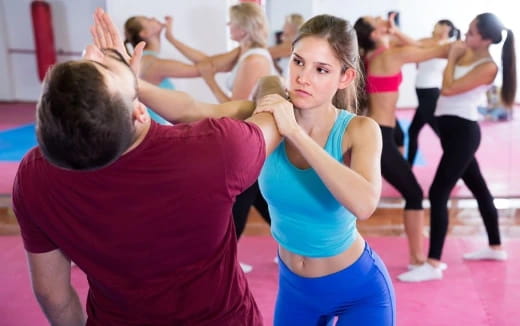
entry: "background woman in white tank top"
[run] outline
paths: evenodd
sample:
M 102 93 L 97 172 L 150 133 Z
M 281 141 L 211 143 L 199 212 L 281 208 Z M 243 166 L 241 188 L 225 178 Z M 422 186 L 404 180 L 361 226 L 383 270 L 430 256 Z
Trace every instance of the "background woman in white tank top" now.
M 447 60 L 443 58 L 434 58 L 417 64 L 417 72 L 415 85 L 419 103 L 408 131 L 409 137 L 409 143 L 407 157 L 408 162 L 412 166 L 415 159 L 418 147 L 418 137 L 421 130 L 426 123 L 437 133 L 438 133 L 434 117 L 434 112 L 442 83 L 442 76 Z M 420 45 L 424 47 L 435 46 L 446 43 L 453 38 L 460 39 L 460 31 L 455 27 L 451 21 L 442 19 L 435 24 L 431 37 L 422 39 L 418 41 Z
M 500 43 L 503 37 L 503 32 L 508 32 L 502 50 L 502 100 L 505 105 L 512 106 L 515 98 L 516 88 L 516 74 L 514 41 L 512 31 L 505 28 L 495 15 L 490 13 L 484 13 L 477 16 L 471 23 L 464 42 L 455 42 L 451 47 L 443 77 L 442 89 L 435 113 L 437 120 L 443 153 L 429 192 L 431 206 L 430 231 L 430 245 L 427 262 L 420 267 L 399 276 L 400 281 L 416 282 L 443 278 L 443 272 L 439 267 L 444 243 L 448 227 L 448 212 L 447 203 L 451 192 L 459 178 L 463 180 L 476 199 L 487 232 L 489 246 L 481 250 L 464 254 L 464 260 L 507 260 L 507 253 L 502 249 L 498 221 L 498 213 L 487 185 L 482 175 L 475 155 L 480 143 L 480 128 L 477 121 L 478 117 L 477 106 L 481 99 L 496 77 L 498 69 L 489 52 L 490 45 Z
M 171 43 L 187 58 L 198 65 L 201 74 L 219 102 L 226 102 L 232 100 L 241 100 L 249 98 L 257 81 L 260 77 L 277 73 L 267 48 L 268 27 L 264 12 L 260 6 L 254 3 L 241 3 L 230 7 L 230 20 L 228 24 L 230 31 L 231 40 L 239 42 L 239 47 L 229 52 L 211 57 L 200 51 L 192 48 L 172 36 Z M 225 58 L 228 63 L 226 71 L 231 73 L 226 85 L 230 92 L 222 90 L 214 78 L 216 72 L 215 63 L 216 58 Z
M 261 7 L 255 3 L 245 2 L 230 7 L 230 20 L 228 24 L 232 40 L 239 42 L 240 46 L 230 52 L 210 57 L 200 51 L 190 47 L 171 36 L 170 42 L 184 55 L 197 65 L 202 76 L 217 99 L 221 103 L 233 100 L 241 100 L 250 99 L 255 86 L 259 78 L 269 75 L 276 75 L 277 71 L 267 48 L 268 27 L 265 15 Z M 257 181 L 237 198 L 233 210 L 233 215 L 237 237 L 241 235 L 245 227 L 250 207 L 254 205 L 266 222 L 270 224 L 270 219 L 266 203 L 260 193 Z M 216 68 L 222 65 L 216 63 L 217 59 L 225 62 L 230 73 L 226 83 L 229 92 L 223 90 L 215 80 Z M 242 269 L 246 272 L 251 271 L 252 266 L 241 263 Z

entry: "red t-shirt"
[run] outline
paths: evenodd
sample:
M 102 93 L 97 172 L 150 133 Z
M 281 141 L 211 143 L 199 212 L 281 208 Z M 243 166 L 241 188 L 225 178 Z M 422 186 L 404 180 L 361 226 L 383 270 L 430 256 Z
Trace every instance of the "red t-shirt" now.
M 84 172 L 63 170 L 50 165 L 43 157 L 38 148 L 31 150 L 20 164 L 13 190 L 14 209 L 20 225 L 26 251 L 40 253 L 59 249 L 73 260 L 87 275 L 90 288 L 87 300 L 88 325 L 262 325 L 262 319 L 237 260 L 236 238 L 231 213 L 235 197 L 256 180 L 265 159 L 265 145 L 260 129 L 252 124 L 225 118 L 217 120 L 207 119 L 196 123 L 163 126 L 153 123 L 143 143 L 106 168 L 96 171 Z

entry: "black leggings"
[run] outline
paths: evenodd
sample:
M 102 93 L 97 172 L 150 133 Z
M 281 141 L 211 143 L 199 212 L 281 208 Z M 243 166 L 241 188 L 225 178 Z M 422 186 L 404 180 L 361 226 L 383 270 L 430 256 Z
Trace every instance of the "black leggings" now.
M 232 214 L 233 212 L 233 217 L 237 239 L 239 239 L 243 232 L 247 221 L 247 219 L 251 206 L 254 206 L 258 211 L 264 220 L 270 225 L 271 221 L 268 209 L 268 206 L 259 189 L 257 180 L 253 185 L 246 189 L 244 192 L 237 196 L 236 201 L 233 207 Z
M 409 163 L 412 167 L 416 156 L 418 145 L 418 137 L 421 130 L 426 123 L 428 123 L 435 133 L 438 134 L 438 129 L 436 120 L 434 116 L 437 101 L 440 94 L 440 88 L 416 88 L 417 95 L 419 104 L 417 108 L 414 116 L 408 131 L 409 141 L 408 153 L 407 157 Z
M 498 214 L 491 194 L 481 173 L 475 154 L 479 146 L 481 137 L 480 128 L 477 122 L 464 119 L 454 116 L 441 116 L 437 120 L 443 153 L 429 192 L 429 197 L 431 205 L 430 226 L 430 245 L 428 257 L 440 260 L 449 222 L 447 203 L 451 192 L 459 178 L 461 177 L 477 201 L 480 213 L 483 219 L 490 245 L 497 245 L 501 244 L 498 223 Z
M 410 166 L 401 154 L 397 148 L 394 136 L 394 128 L 385 126 L 380 126 L 382 133 L 383 144 L 381 162 L 381 171 L 384 178 L 401 193 L 406 202 L 405 209 L 416 210 L 422 209 L 423 192 L 414 175 Z
M 396 143 L 397 147 L 402 147 L 404 146 L 405 138 L 404 132 L 397 118 L 396 118 L 395 122 L 394 135 L 394 139 Z

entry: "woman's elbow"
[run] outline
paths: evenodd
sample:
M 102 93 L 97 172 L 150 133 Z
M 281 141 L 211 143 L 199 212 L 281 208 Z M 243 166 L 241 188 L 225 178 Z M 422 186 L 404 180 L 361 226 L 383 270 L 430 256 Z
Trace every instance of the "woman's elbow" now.
M 377 207 L 377 203 L 376 203 L 372 205 L 371 204 L 367 204 L 364 208 L 360 209 L 356 216 L 359 220 L 366 220 L 370 218 L 373 214 L 375 210 Z
M 43 288 L 33 287 L 33 293 L 36 299 L 41 306 L 46 307 L 53 307 L 62 304 L 63 300 L 62 295 L 60 295 L 58 291 L 53 291 L 49 289 L 51 288 Z
M 370 218 L 373 214 L 376 209 L 379 202 L 379 195 L 370 195 L 362 201 L 362 205 L 359 205 L 355 211 L 353 211 L 354 215 L 360 220 L 366 220 Z
M 196 65 L 200 63 L 204 63 L 205 62 L 211 64 L 213 64 L 213 61 L 211 57 L 204 54 L 201 54 L 200 56 L 193 58 L 190 59 L 191 62 Z

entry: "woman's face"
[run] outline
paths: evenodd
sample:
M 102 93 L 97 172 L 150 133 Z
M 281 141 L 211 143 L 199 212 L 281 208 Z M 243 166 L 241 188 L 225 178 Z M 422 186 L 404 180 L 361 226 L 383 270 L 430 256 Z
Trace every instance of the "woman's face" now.
M 465 42 L 467 46 L 471 48 L 475 48 L 480 47 L 484 45 L 489 45 L 490 41 L 488 40 L 484 40 L 478 30 L 477 25 L 477 21 L 475 18 L 470 24 L 468 30 L 465 35 Z
M 231 19 L 228 23 L 229 28 L 230 36 L 233 41 L 239 42 L 243 40 L 246 37 L 247 33 L 241 27 L 234 19 Z
M 146 39 L 156 35 L 161 34 L 160 33 L 164 27 L 164 24 L 160 22 L 160 21 L 153 17 L 149 17 L 141 16 L 139 18 L 139 22 L 140 22 L 143 28 L 141 32 L 141 37 Z
M 432 33 L 434 37 L 441 39 L 448 39 L 449 37 L 449 33 L 451 29 L 450 26 L 443 24 L 439 24 L 437 23 L 434 27 L 433 33 Z
M 342 65 L 340 61 L 326 39 L 314 36 L 309 36 L 301 39 L 295 44 L 289 67 L 289 81 L 288 90 L 291 101 L 297 107 L 301 109 L 312 108 L 331 103 L 334 96 L 339 88 L 344 88 L 349 85 L 341 81 L 344 76 L 342 72 Z
M 389 26 L 389 22 L 381 17 L 379 16 L 373 17 L 375 16 L 366 16 L 362 18 L 366 23 L 370 24 L 374 30 L 370 37 L 374 40 L 375 40 L 382 36 L 383 35 L 387 35 L 388 33 Z

